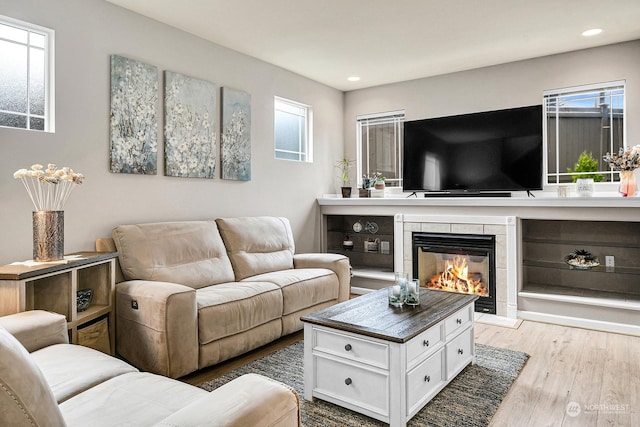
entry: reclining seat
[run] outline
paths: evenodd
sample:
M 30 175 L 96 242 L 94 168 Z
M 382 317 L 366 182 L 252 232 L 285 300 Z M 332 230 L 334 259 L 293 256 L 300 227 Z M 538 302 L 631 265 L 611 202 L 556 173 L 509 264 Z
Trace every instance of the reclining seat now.
M 139 368 L 175 378 L 214 364 L 263 345 L 281 336 L 282 328 L 280 318 L 283 306 L 280 288 L 270 282 L 236 283 L 233 270 L 215 221 L 186 221 L 117 226 L 112 233 L 125 281 L 116 285 L 116 340 L 118 353 Z
M 220 218 L 216 220 L 235 274 L 235 279 L 242 283 L 255 283 L 270 282 L 276 284 L 282 291 L 283 308 L 282 315 L 282 335 L 286 335 L 302 329 L 303 325 L 299 317 L 348 299 L 348 285 L 341 291 L 340 283 L 349 273 L 349 263 L 346 257 L 333 254 L 295 254 L 295 246 L 291 227 L 287 217 L 236 217 L 234 218 Z

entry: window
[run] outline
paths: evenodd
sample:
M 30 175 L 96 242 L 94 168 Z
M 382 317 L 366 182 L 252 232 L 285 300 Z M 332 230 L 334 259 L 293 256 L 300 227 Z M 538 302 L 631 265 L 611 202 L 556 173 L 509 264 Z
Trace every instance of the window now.
M 0 126 L 53 132 L 53 89 L 53 30 L 48 29 L 2 16 L 0 16 Z
M 276 97 L 274 102 L 275 130 L 274 134 L 275 146 L 275 159 L 290 160 L 302 162 L 312 162 L 311 147 L 312 112 L 311 107 L 292 101 Z
M 547 183 L 556 184 L 575 182 L 579 178 L 592 178 L 597 182 L 610 182 L 619 180 L 619 174 L 612 171 L 603 160 L 605 153 L 617 153 L 624 143 L 625 99 L 625 81 L 618 81 L 544 92 L 545 122 L 545 143 L 547 158 Z
M 361 180 L 363 175 L 371 176 L 377 172 L 384 176 L 386 186 L 402 186 L 402 159 L 404 111 L 391 112 L 357 117 L 357 164 L 359 180 L 358 185 L 362 184 Z

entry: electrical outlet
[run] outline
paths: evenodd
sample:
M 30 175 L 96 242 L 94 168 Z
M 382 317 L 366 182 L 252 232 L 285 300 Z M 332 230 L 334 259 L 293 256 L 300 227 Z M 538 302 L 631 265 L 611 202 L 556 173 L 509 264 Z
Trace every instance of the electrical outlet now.
M 614 256 L 605 256 L 605 266 L 608 267 L 615 267 L 615 263 Z

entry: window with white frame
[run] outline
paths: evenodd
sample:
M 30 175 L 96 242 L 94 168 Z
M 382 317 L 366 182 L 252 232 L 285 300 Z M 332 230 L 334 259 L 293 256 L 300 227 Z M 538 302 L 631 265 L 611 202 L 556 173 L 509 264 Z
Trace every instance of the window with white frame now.
M 624 147 L 625 123 L 625 81 L 616 81 L 561 89 L 544 91 L 545 127 L 545 143 L 547 158 L 547 184 L 558 184 L 574 182 L 579 178 L 592 178 L 596 182 L 610 182 L 619 180 L 619 174 L 611 170 L 602 157 L 607 153 L 617 153 L 620 147 Z
M 49 29 L 6 17 L 0 15 L 0 126 L 33 130 L 54 132 L 53 120 L 53 47 L 54 31 Z
M 395 111 L 391 112 L 357 116 L 357 166 L 359 179 L 358 186 L 362 186 L 362 176 L 370 177 L 377 173 L 385 178 L 385 185 L 402 187 L 402 168 L 403 126 L 405 115 L 404 111 Z
M 290 160 L 302 162 L 312 162 L 311 138 L 312 132 L 312 110 L 310 106 L 278 97 L 275 97 L 274 104 L 274 117 L 275 121 L 274 125 L 275 159 Z

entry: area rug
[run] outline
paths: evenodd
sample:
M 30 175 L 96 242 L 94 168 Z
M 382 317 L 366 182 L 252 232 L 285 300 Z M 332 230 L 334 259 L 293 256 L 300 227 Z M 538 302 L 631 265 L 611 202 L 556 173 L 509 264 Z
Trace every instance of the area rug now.
M 510 387 L 520 372 L 529 356 L 524 353 L 475 343 L 476 357 L 476 364 L 468 366 L 448 385 L 408 422 L 408 426 L 487 426 Z M 280 381 L 294 388 L 300 394 L 302 425 L 306 427 L 383 426 L 387 424 L 319 399 L 310 402 L 303 400 L 303 342 L 299 341 L 218 378 L 200 385 L 204 389 L 210 391 L 246 373 L 257 373 Z

